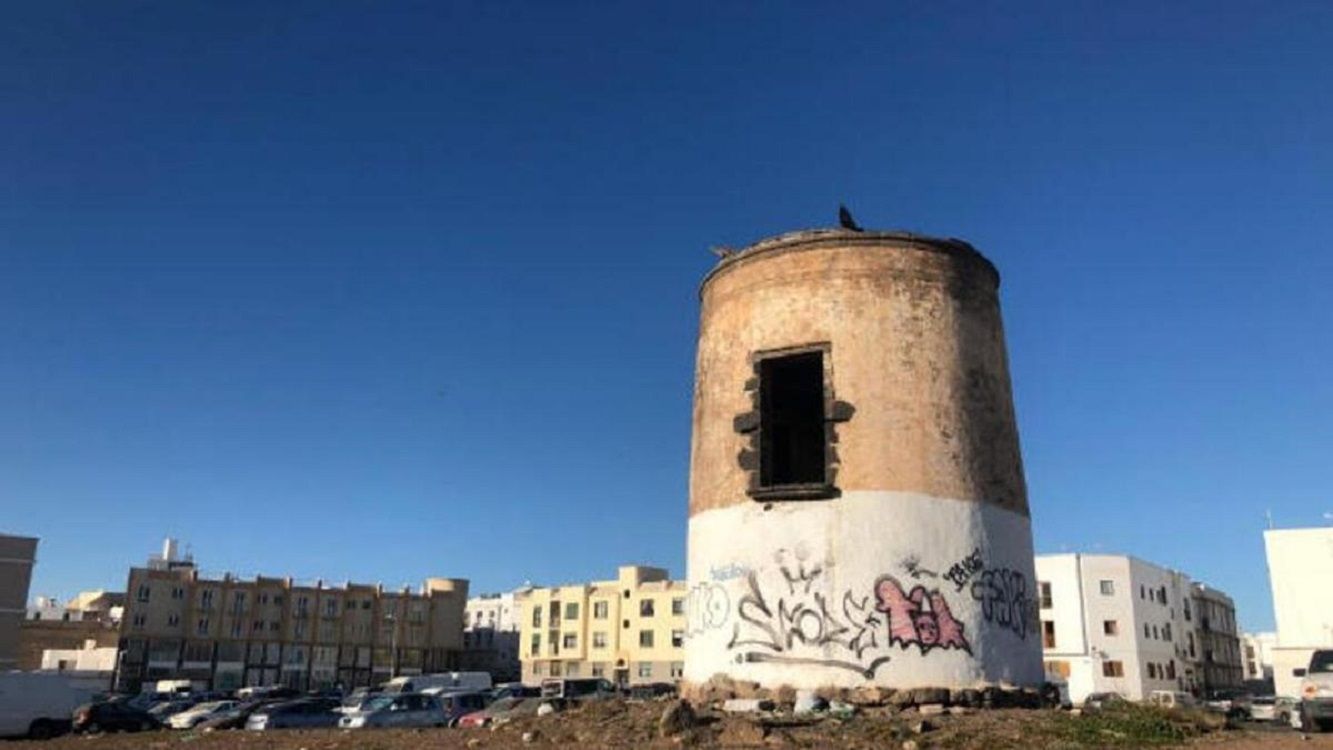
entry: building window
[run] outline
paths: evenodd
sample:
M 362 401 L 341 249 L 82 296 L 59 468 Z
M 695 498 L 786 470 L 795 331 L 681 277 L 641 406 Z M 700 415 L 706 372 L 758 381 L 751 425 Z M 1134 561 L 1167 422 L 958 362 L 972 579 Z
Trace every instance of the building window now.
M 1166 675 L 1167 679 L 1172 680 L 1176 679 L 1176 672 L 1174 662 L 1173 660 L 1167 663 Z
M 539 655 L 541 638 L 539 634 L 532 634 L 530 642 L 530 655 L 535 656 Z
M 763 489 L 797 485 L 822 484 L 826 482 L 826 438 L 823 352 L 817 350 L 782 356 L 766 357 L 759 362 L 759 487 Z
M 151 587 L 147 584 L 142 584 L 137 588 L 136 601 L 145 603 L 150 601 Z
M 1184 617 L 1186 621 L 1191 621 L 1192 618 L 1191 611 L 1190 601 L 1188 599 L 1184 599 L 1182 604 L 1183 608 Z
M 1048 582 L 1039 582 L 1040 609 L 1048 609 L 1052 608 L 1052 603 L 1051 584 Z
M 608 601 L 599 601 L 593 603 L 593 615 L 594 619 L 607 619 L 609 615 L 609 606 Z
M 132 619 L 132 625 L 136 628 L 141 628 L 145 626 L 146 622 L 146 615 L 143 613 L 136 613 Z
M 671 644 L 673 648 L 682 648 L 684 639 L 684 630 L 677 629 L 671 631 Z
M 328 599 L 325 603 L 325 615 L 328 617 L 335 617 L 338 613 L 338 601 L 335 599 Z
M 173 587 L 171 593 L 171 598 L 174 600 L 178 600 L 184 598 L 184 592 L 183 588 L 179 587 Z
M 200 618 L 197 623 L 197 633 L 200 635 L 207 635 L 209 627 L 209 620 L 206 618 Z
M 680 616 L 685 614 L 685 601 L 683 597 L 672 598 L 671 613 L 674 616 Z
M 1119 661 L 1104 661 L 1102 665 L 1103 677 L 1124 677 L 1123 664 Z
M 1161 585 L 1159 592 L 1159 600 L 1162 605 L 1167 605 L 1168 603 L 1166 587 Z
M 280 623 L 277 621 L 270 621 L 270 632 L 278 632 L 280 628 Z
M 577 648 L 577 636 L 574 634 L 568 633 L 563 635 L 562 642 L 562 647 L 568 649 L 573 649 Z
M 540 607 L 534 607 L 532 614 L 532 627 L 537 628 L 542 627 L 542 617 L 541 615 L 542 611 Z
M 639 634 L 639 645 L 643 648 L 652 648 L 654 644 L 654 634 L 652 630 L 642 630 Z
M 201 594 L 201 607 L 206 610 L 212 608 L 213 601 L 215 593 L 213 589 L 204 589 Z
M 534 676 L 542 676 L 544 672 L 544 666 L 543 662 L 534 662 L 533 664 L 532 671 Z
M 1053 621 L 1045 620 L 1042 621 L 1043 637 L 1043 648 L 1052 649 L 1056 647 L 1055 626 Z
M 639 609 L 641 617 L 650 617 L 654 616 L 654 600 L 650 598 L 646 598 L 641 600 Z
M 605 670 L 603 663 L 593 663 L 591 667 L 591 675 L 594 677 L 603 677 Z
M 553 677 L 557 677 L 562 676 L 562 666 L 561 662 L 554 661 L 550 663 L 550 675 Z
M 1118 622 L 1115 620 L 1105 620 L 1103 623 L 1103 631 L 1105 635 L 1112 636 L 1118 635 Z
M 1170 624 L 1169 623 L 1162 626 L 1162 639 L 1168 642 L 1172 642 L 1172 636 Z
M 1147 671 L 1149 679 L 1157 679 L 1157 672 L 1155 663 L 1149 662 L 1147 665 Z
M 679 679 L 683 677 L 683 662 L 672 662 L 670 666 L 670 674 L 673 679 Z
M 565 670 L 565 676 L 570 677 L 578 677 L 580 670 L 579 664 L 576 662 L 566 663 Z
M 1152 635 L 1154 639 L 1159 639 L 1159 631 L 1157 626 L 1153 624 L 1152 629 Z
M 639 662 L 637 673 L 640 678 L 651 678 L 653 674 L 653 665 L 649 662 Z
M 179 625 L 180 620 L 179 615 L 175 614 L 170 614 L 167 619 L 167 625 L 170 627 L 174 627 Z
M 1105 596 L 1113 596 L 1115 589 L 1113 580 L 1104 579 L 1099 581 L 1099 585 L 1100 593 Z
M 566 604 L 564 608 L 564 618 L 567 620 L 576 620 L 579 616 L 579 604 L 575 602 L 571 602 Z
M 1140 589 L 1140 599 L 1146 599 L 1146 587 L 1141 584 Z
M 606 648 L 607 640 L 605 632 L 594 632 L 592 635 L 592 647 L 595 649 L 602 649 Z

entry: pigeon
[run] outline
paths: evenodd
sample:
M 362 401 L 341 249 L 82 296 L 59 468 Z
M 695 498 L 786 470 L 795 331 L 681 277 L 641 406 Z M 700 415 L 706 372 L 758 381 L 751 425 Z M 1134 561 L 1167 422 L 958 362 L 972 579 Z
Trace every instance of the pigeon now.
M 853 218 L 850 212 L 845 205 L 840 204 L 839 209 L 839 223 L 842 228 L 852 231 L 858 232 L 862 232 L 865 230 L 857 224 Z

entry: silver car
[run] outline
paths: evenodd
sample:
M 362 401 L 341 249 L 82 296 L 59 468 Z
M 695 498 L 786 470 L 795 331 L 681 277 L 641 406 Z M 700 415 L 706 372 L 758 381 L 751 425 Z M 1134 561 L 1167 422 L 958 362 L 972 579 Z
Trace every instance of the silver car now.
M 435 727 L 446 726 L 446 717 L 439 700 L 435 696 L 418 693 L 408 693 L 395 695 L 383 695 L 372 698 L 356 708 L 344 709 L 344 714 L 338 722 L 338 727 L 349 729 L 377 727 Z

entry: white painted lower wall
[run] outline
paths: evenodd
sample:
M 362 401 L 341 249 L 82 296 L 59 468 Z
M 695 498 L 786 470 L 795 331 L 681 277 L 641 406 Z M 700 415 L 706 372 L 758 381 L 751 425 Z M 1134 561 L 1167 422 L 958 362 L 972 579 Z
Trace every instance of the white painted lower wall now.
M 696 514 L 689 522 L 686 682 L 701 683 L 718 673 L 774 687 L 968 687 L 988 684 L 1039 685 L 1043 677 L 1030 520 L 992 505 L 904 492 L 858 491 L 827 501 L 752 502 Z

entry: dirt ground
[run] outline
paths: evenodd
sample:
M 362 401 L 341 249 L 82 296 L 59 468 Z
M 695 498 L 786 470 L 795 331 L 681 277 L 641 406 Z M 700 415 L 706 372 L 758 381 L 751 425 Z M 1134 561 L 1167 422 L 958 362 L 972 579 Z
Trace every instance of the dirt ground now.
M 251 750 L 432 750 L 560 747 L 611 748 L 860 748 L 871 750 L 945 748 L 961 750 L 1002 750 L 1008 748 L 1069 748 L 1190 747 L 1211 750 L 1333 750 L 1333 734 L 1307 735 L 1288 729 L 1249 725 L 1243 728 L 1223 728 L 1221 720 L 1170 715 L 1153 709 L 1136 709 L 1121 716 L 1074 716 L 1062 711 L 1007 709 L 924 716 L 916 711 L 867 711 L 851 718 L 735 715 L 700 710 L 688 727 L 664 733 L 659 722 L 669 703 L 612 701 L 541 717 L 528 717 L 492 729 L 310 730 L 187 732 L 165 730 L 151 733 L 64 737 L 45 742 L 15 742 L 2 747 L 54 750 L 221 750 L 228 747 Z

